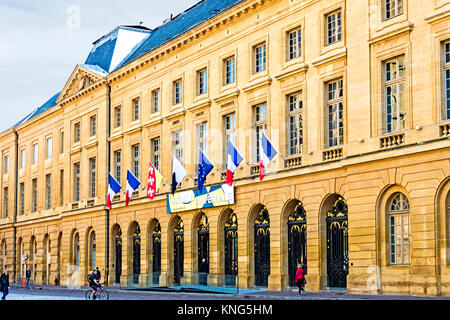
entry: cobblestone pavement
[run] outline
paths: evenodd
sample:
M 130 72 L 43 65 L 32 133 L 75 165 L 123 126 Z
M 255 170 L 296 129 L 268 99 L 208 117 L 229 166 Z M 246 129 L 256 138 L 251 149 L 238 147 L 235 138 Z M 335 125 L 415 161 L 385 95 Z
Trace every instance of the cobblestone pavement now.
M 298 296 L 295 290 L 288 290 L 279 292 L 267 291 L 244 293 L 239 295 L 231 294 L 205 293 L 167 292 L 121 290 L 115 287 L 110 287 L 108 290 L 110 294 L 110 300 L 450 300 L 450 297 L 418 297 L 398 295 L 356 295 L 339 292 L 309 292 L 303 296 Z M 10 290 L 7 300 L 85 300 L 85 293 L 89 288 L 84 287 L 77 289 L 70 289 L 65 287 L 39 286 L 32 289 L 19 288 L 13 286 Z

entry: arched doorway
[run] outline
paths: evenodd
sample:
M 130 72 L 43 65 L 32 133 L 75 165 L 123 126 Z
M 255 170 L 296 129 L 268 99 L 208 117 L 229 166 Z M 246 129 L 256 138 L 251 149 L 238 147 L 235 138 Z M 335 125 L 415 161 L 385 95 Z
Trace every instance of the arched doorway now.
M 348 207 L 343 197 L 339 196 L 331 209 L 327 213 L 326 221 L 327 233 L 327 271 L 328 287 L 333 288 L 346 288 L 347 284 L 347 276 L 349 271 L 348 246 Z
M 96 234 L 94 230 L 91 230 L 90 234 L 89 232 L 88 245 L 88 255 L 87 253 L 88 259 L 88 270 L 89 272 L 96 268 Z
M 35 237 L 33 236 L 32 236 L 30 244 L 30 267 L 32 276 L 32 280 L 35 281 L 36 280 L 37 270 L 37 241 Z
M 136 225 L 135 231 L 133 233 L 132 243 L 133 245 L 132 249 L 133 255 L 133 268 L 132 266 L 133 274 L 133 283 L 138 285 L 139 281 L 140 269 L 140 262 L 141 242 L 140 229 L 139 225 Z
M 117 227 L 114 234 L 114 243 L 115 263 L 114 267 L 115 269 L 115 273 L 114 271 L 115 279 L 115 283 L 121 284 L 120 283 L 120 279 L 122 272 L 122 233 L 121 229 L 118 225 Z
M 153 281 L 152 279 L 153 284 L 159 284 L 159 280 L 161 273 L 161 227 L 159 221 L 152 233 L 152 265 Z
M 6 240 L 2 240 L 0 250 L 0 261 L 1 259 L 0 272 L 2 273 L 6 270 L 7 266 L 7 249 Z
M 238 223 L 236 214 L 233 212 L 231 212 L 228 219 L 225 223 L 224 232 L 225 237 L 224 241 L 225 247 L 225 284 L 227 285 L 236 286 L 236 277 L 238 274 Z
M 254 226 L 254 242 L 255 246 L 254 251 L 255 281 L 255 286 L 268 286 L 268 278 L 270 274 L 270 219 L 268 210 L 264 207 L 259 213 L 255 221 Z
M 61 271 L 62 253 L 62 233 L 60 232 L 58 236 L 57 245 L 57 278 L 58 282 L 56 283 L 60 284 L 61 278 Z
M 181 277 L 183 277 L 184 269 L 184 226 L 183 222 L 180 218 L 174 230 L 174 285 L 180 285 L 181 281 Z
M 307 270 L 306 235 L 307 230 L 306 217 L 306 213 L 302 203 L 298 201 L 298 203 L 294 208 L 292 213 L 288 217 L 288 260 L 289 286 L 296 286 L 295 277 L 297 265 L 301 263 L 306 274 Z
M 198 271 L 200 274 L 199 280 L 201 285 L 207 285 L 207 279 L 205 273 L 209 273 L 209 225 L 207 217 L 205 214 L 202 214 L 199 225 L 198 230 Z M 202 269 L 203 259 L 206 263 L 206 268 Z
M 49 284 L 50 263 L 50 242 L 48 234 L 47 233 L 44 237 L 43 244 L 43 264 L 42 283 L 45 284 Z

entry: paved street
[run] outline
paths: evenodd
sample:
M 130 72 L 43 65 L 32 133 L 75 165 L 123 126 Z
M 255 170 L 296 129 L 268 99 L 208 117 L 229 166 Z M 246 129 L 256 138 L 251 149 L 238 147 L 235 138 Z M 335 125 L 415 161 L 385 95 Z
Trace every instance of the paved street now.
M 295 291 L 286 291 L 278 292 L 264 291 L 248 293 L 244 293 L 239 295 L 229 294 L 220 294 L 173 292 L 137 291 L 120 290 L 117 288 L 109 288 L 110 300 L 367 300 L 450 300 L 450 297 L 420 297 L 389 295 L 353 295 L 345 293 L 333 292 L 309 292 L 304 296 L 298 296 Z M 40 286 L 33 289 L 27 289 L 12 287 L 8 296 L 7 300 L 85 300 L 85 293 L 88 288 L 71 289 L 60 287 Z

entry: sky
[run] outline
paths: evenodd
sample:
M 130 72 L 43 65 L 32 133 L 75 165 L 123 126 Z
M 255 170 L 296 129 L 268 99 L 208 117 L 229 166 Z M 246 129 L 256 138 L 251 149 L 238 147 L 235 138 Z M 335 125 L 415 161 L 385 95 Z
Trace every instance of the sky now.
M 172 14 L 176 15 L 198 2 L 198 0 L 73 0 L 0 0 L 0 132 L 7 130 L 62 89 L 77 64 L 84 63 L 92 47 L 92 43 L 119 25 L 139 25 L 141 21 L 147 28 L 154 28 L 160 25 Z

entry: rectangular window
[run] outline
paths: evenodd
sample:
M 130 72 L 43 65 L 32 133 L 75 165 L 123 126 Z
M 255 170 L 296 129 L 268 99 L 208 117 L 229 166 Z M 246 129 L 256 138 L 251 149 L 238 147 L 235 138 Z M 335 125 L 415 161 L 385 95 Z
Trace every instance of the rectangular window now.
M 20 152 L 20 168 L 23 169 L 25 168 L 26 160 L 26 150 L 24 149 L 23 148 Z
M 96 136 L 97 128 L 97 120 L 96 116 L 91 116 L 90 119 L 90 134 L 91 138 L 92 136 Z
M 8 198 L 9 196 L 8 187 L 5 187 L 4 189 L 4 193 L 3 210 L 3 218 L 9 217 L 8 216 Z
M 288 142 L 289 150 L 288 154 L 291 156 L 294 155 L 298 155 L 302 153 L 303 139 L 303 96 L 301 92 L 294 94 L 288 96 Z
M 137 99 L 133 100 L 133 121 L 136 121 L 140 119 L 140 99 Z
M 33 147 L 33 164 L 36 164 L 38 162 L 39 152 L 38 144 L 34 144 Z
M 258 73 L 266 70 L 266 44 L 264 43 L 254 47 L 254 69 L 255 73 Z
M 224 116 L 224 138 L 225 136 L 224 145 L 224 166 L 226 167 L 228 155 L 228 141 L 231 141 L 234 145 L 236 142 L 235 130 L 236 128 L 236 122 L 235 113 L 234 113 Z
M 160 138 L 156 138 L 151 141 L 152 148 L 152 162 L 155 168 L 159 171 L 160 169 L 160 149 L 161 147 L 160 142 Z
M 133 167 L 133 173 L 135 176 L 135 177 L 139 179 L 140 158 L 140 147 L 139 145 L 135 145 L 133 146 L 132 147 L 132 154 L 133 164 L 132 169 Z
M 114 152 L 114 159 L 115 175 L 116 179 L 119 184 L 121 183 L 121 151 L 119 150 Z
M 60 174 L 59 189 L 59 205 L 62 206 L 63 206 L 64 202 L 64 170 L 60 170 Z
M 196 136 L 197 138 L 196 149 L 194 153 L 196 155 L 194 163 L 199 163 L 199 159 L 200 149 L 206 156 L 207 152 L 207 122 L 203 122 L 201 123 L 196 125 Z
M 235 58 L 234 56 L 224 60 L 224 65 L 225 85 L 228 85 L 235 82 Z
M 390 238 L 390 246 L 391 264 L 406 264 L 410 263 L 409 242 L 409 214 L 398 214 L 389 216 Z
M 201 95 L 207 93 L 207 70 L 206 68 L 197 72 L 198 91 L 198 95 Z
M 38 211 L 37 210 L 37 197 L 38 189 L 37 184 L 37 180 L 36 178 L 32 180 L 32 207 L 31 211 L 34 212 Z
M 334 12 L 327 15 L 326 18 L 326 33 L 327 31 L 326 38 L 326 44 L 329 45 L 338 42 L 342 40 L 342 14 L 340 10 Z
M 19 214 L 22 215 L 24 214 L 24 210 L 25 206 L 24 205 L 25 197 L 24 192 L 25 194 L 25 184 L 22 182 L 19 187 Z
M 444 44 L 444 86 L 445 92 L 444 97 L 443 120 L 450 120 L 450 42 L 448 42 Z
M 384 0 L 384 19 L 387 20 L 403 14 L 403 0 Z
M 48 159 L 52 158 L 52 147 L 53 149 L 52 138 L 50 137 L 46 139 L 46 159 Z
M 74 143 L 76 143 L 80 142 L 81 126 L 80 122 L 74 124 Z
M 173 85 L 174 89 L 174 105 L 182 103 L 183 88 L 182 87 L 182 79 L 175 81 Z
M 385 81 L 384 86 L 385 86 L 384 117 L 383 122 L 384 127 L 383 133 L 389 133 L 406 129 L 406 117 L 405 94 L 405 70 L 404 57 L 399 57 L 385 62 Z
M 301 57 L 302 39 L 302 37 L 301 28 L 297 28 L 297 29 L 289 31 L 287 35 L 287 39 L 288 43 L 287 42 L 288 50 L 288 60 L 292 60 Z
M 63 154 L 64 152 L 64 131 L 61 131 L 60 134 L 60 154 Z
M 182 162 L 183 155 L 182 144 L 182 131 L 180 130 L 173 132 L 173 149 L 174 155 L 181 164 Z
M 96 196 L 96 159 L 95 157 L 89 159 L 90 175 L 90 179 L 89 183 L 90 187 L 90 197 L 93 198 Z
M 338 80 L 327 83 L 327 122 L 328 120 L 327 129 L 327 147 L 332 147 L 344 144 L 344 128 L 343 105 L 343 79 Z
M 262 133 L 266 131 L 267 125 L 267 104 L 266 103 L 262 104 L 261 104 L 254 107 L 254 115 L 255 137 L 255 141 L 254 139 L 255 147 L 255 156 L 256 162 L 260 162 L 261 158 L 261 145 Z
M 4 158 L 4 173 L 7 174 L 9 173 L 9 157 L 7 154 Z
M 117 108 L 116 106 L 114 110 L 115 118 L 115 128 L 121 127 L 121 107 L 119 106 Z
M 160 112 L 161 94 L 160 88 L 152 92 L 153 109 L 152 112 L 155 113 Z
M 48 174 L 45 179 L 46 181 L 46 188 L 45 205 L 45 209 L 47 210 L 51 208 L 51 176 L 52 175 Z
M 74 166 L 74 201 L 80 201 L 80 163 L 75 163 Z

